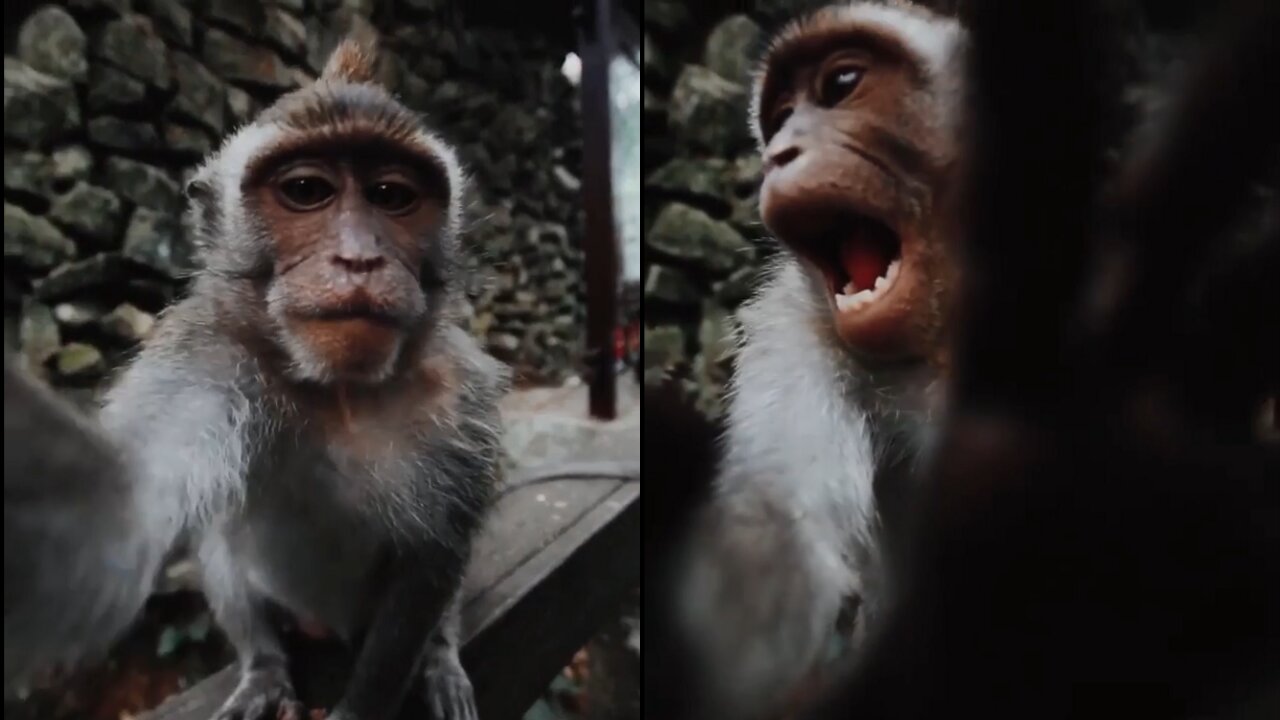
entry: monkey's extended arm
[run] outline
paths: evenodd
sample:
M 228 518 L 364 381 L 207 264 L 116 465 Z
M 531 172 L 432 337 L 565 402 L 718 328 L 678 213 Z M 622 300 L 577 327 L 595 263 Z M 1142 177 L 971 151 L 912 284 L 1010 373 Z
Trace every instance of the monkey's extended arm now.
M 153 580 L 172 539 L 165 533 L 149 534 L 141 522 L 134 489 L 118 451 L 91 421 L 14 364 L 7 352 L 4 361 L 4 398 L 5 686 L 53 662 L 72 662 L 104 650 L 135 617 L 152 587 Z

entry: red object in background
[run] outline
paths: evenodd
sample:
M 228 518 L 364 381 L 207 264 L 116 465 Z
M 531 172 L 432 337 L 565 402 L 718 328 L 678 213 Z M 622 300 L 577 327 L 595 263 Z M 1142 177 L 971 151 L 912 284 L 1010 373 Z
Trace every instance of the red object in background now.
M 625 326 L 614 327 L 614 349 L 615 359 L 626 359 L 630 354 L 639 351 L 640 327 L 638 322 L 632 322 Z

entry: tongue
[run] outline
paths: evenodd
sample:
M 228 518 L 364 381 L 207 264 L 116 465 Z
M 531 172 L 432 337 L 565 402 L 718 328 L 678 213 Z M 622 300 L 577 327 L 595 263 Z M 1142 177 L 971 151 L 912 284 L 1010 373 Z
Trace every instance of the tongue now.
M 866 238 L 857 237 L 843 243 L 841 247 L 841 262 L 843 269 L 854 285 L 855 290 L 873 289 L 876 278 L 886 275 L 891 259 L 889 249 L 877 242 L 869 242 Z

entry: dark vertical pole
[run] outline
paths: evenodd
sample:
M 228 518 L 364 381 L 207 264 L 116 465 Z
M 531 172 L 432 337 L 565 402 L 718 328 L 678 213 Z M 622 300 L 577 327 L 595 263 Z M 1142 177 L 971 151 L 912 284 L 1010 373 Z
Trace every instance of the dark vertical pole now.
M 581 80 L 583 139 L 583 197 L 585 217 L 585 241 L 584 246 L 587 293 L 587 327 L 586 352 L 590 375 L 590 412 L 593 417 L 606 420 L 616 418 L 616 379 L 613 336 L 618 320 L 618 286 L 620 262 L 612 189 L 612 137 L 609 69 L 614 47 L 612 35 L 611 0 L 587 0 L 581 47 L 582 73 Z

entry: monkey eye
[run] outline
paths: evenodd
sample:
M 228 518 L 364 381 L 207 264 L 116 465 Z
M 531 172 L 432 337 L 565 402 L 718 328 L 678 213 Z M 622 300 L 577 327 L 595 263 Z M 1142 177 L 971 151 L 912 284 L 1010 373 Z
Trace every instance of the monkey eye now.
M 834 67 L 827 71 L 822 77 L 818 100 L 824 107 L 833 107 L 851 94 L 856 88 L 863 76 L 864 68 L 854 65 L 842 64 Z
M 326 179 L 317 175 L 307 175 L 288 178 L 279 184 L 279 194 L 290 208 L 297 211 L 303 211 L 314 210 L 325 204 L 334 196 L 336 191 L 333 185 Z
M 382 181 L 369 185 L 365 191 L 366 198 L 371 204 L 387 213 L 398 214 L 406 212 L 413 208 L 416 204 L 419 196 L 417 190 L 406 183 L 389 181 Z

